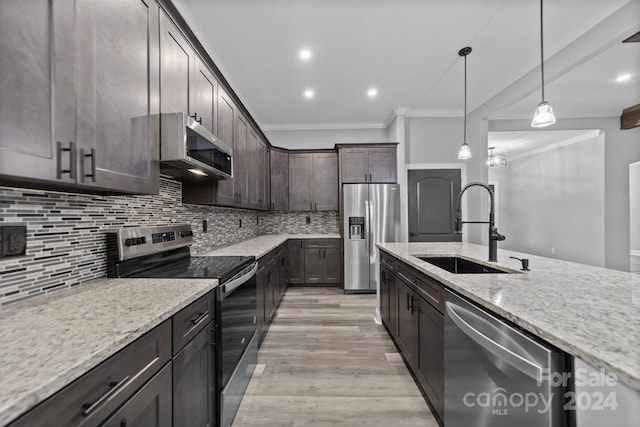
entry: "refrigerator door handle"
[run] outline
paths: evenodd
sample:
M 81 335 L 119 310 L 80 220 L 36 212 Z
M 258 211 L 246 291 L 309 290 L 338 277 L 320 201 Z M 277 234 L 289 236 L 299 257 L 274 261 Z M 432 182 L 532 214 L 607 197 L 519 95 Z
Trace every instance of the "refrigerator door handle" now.
M 373 244 L 374 234 L 373 225 L 375 224 L 374 219 L 374 204 L 372 200 L 369 200 L 368 205 L 369 213 L 368 211 L 369 227 L 369 256 L 373 258 L 374 258 L 373 248 Z M 374 261 L 375 263 L 375 258 Z

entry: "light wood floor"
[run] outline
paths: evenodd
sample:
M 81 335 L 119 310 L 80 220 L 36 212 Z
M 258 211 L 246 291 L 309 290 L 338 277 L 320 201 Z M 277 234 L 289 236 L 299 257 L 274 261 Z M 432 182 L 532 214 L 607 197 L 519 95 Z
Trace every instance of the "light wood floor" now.
M 232 427 L 259 426 L 407 426 L 438 427 L 436 422 L 391 340 L 382 326 L 376 325 L 373 320 L 376 302 L 376 295 L 346 295 L 338 288 L 289 288 L 259 352 L 259 364 L 249 385 Z

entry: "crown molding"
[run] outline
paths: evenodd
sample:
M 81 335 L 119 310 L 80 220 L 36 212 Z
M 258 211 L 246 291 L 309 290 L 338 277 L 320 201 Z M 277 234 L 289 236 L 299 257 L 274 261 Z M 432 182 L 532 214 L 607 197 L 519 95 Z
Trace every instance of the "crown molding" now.
M 420 117 L 425 118 L 432 117 L 436 118 L 441 117 L 464 117 L 464 113 L 462 110 L 454 109 L 426 109 L 420 110 L 419 108 L 415 110 L 408 110 L 406 114 L 407 117 L 417 118 Z
M 508 156 L 508 161 L 513 161 L 525 158 L 560 148 L 591 139 L 595 138 L 601 135 L 601 132 L 598 128 L 593 130 L 585 130 L 585 132 L 580 134 L 557 143 L 554 143 L 513 156 Z
M 263 124 L 259 126 L 265 131 L 285 131 L 308 130 L 351 130 L 374 129 L 386 129 L 388 125 L 383 122 L 345 122 L 343 123 L 311 123 L 289 124 Z

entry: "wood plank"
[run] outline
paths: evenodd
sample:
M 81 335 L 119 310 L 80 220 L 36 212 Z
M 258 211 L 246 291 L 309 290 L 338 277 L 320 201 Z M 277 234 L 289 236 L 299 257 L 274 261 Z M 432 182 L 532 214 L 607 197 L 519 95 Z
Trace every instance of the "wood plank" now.
M 376 303 L 376 295 L 346 295 L 338 288 L 300 287 L 288 289 L 259 353 L 259 367 L 254 374 L 234 421 L 233 427 L 270 426 L 388 426 L 393 425 L 434 427 L 438 425 L 385 329 L 373 322 Z

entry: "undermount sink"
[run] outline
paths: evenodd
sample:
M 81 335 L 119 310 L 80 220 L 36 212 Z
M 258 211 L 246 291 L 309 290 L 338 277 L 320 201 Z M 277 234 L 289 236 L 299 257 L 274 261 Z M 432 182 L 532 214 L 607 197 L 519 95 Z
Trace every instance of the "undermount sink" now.
M 454 274 L 491 274 L 500 273 L 507 274 L 508 272 L 468 260 L 460 257 L 438 256 L 416 256 L 420 259 Z

